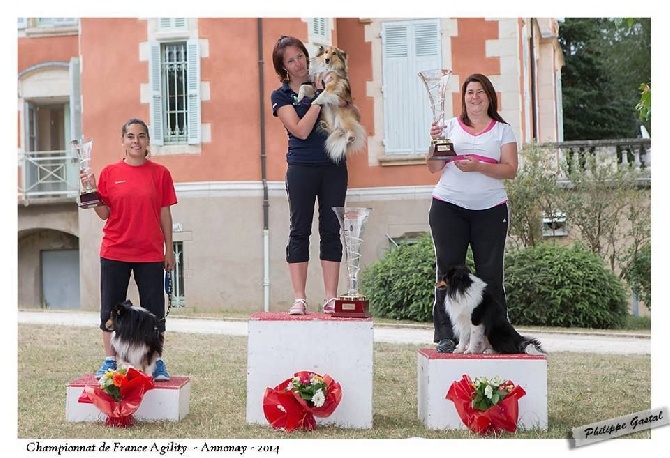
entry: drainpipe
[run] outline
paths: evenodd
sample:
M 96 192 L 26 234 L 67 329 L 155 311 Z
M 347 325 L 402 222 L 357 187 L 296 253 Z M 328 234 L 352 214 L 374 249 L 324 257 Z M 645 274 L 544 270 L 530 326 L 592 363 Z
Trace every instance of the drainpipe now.
M 533 111 L 532 116 L 532 130 L 531 134 L 533 140 L 538 140 L 537 127 L 537 118 L 538 114 L 537 112 L 539 108 L 537 105 L 536 82 L 536 70 L 535 47 L 534 32 L 536 21 L 534 18 L 530 18 L 531 31 L 530 32 L 530 45 L 531 75 L 530 77 L 531 81 L 531 106 Z
M 266 165 L 265 123 L 264 109 L 265 103 L 264 97 L 263 44 L 263 39 L 262 18 L 257 18 L 257 25 L 258 56 L 259 94 L 260 122 L 260 152 L 261 174 L 263 193 L 263 273 L 264 311 L 269 312 L 270 285 L 269 262 L 269 204 Z

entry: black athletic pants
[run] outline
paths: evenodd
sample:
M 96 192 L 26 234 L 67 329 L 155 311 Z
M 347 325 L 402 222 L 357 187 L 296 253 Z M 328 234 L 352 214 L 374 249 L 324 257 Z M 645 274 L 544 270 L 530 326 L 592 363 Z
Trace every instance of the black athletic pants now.
M 310 238 L 315 205 L 318 199 L 318 228 L 320 239 L 320 259 L 326 261 L 341 262 L 342 256 L 342 246 L 340 236 L 340 226 L 337 216 L 331 207 L 343 207 L 345 203 L 348 180 L 348 173 L 345 161 L 338 164 L 316 166 L 302 165 L 288 165 L 286 176 L 286 191 L 288 196 L 290 217 L 290 229 L 289 238 L 286 249 L 286 262 L 291 263 L 308 262 L 309 256 Z
M 509 212 L 507 202 L 485 210 L 470 210 L 433 198 L 429 214 L 429 221 L 436 254 L 436 277 L 438 281 L 449 266 L 465 263 L 468 245 L 472 248 L 475 267 L 474 274 L 486 282 L 493 297 L 506 307 L 504 284 L 504 252 L 509 222 Z M 455 339 L 449 317 L 444 308 L 444 291 L 436 289 L 433 307 L 434 341 L 438 342 L 445 338 Z

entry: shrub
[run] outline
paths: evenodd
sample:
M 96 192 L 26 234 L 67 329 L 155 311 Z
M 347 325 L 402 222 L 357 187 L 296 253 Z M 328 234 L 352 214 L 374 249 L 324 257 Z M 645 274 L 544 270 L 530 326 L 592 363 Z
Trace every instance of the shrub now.
M 624 276 L 626 280 L 640 300 L 644 303 L 649 310 L 651 309 L 651 243 L 646 243 L 635 256 L 629 269 Z
M 423 234 L 415 244 L 403 244 L 392 250 L 362 271 L 360 280 L 361 292 L 370 298 L 370 313 L 375 316 L 401 320 L 410 320 L 418 322 L 432 322 L 432 308 L 434 300 L 435 272 L 435 255 L 432 240 L 430 234 Z M 467 263 L 473 270 L 470 250 L 468 252 Z
M 625 326 L 627 314 L 627 302 L 623 286 L 619 280 L 610 270 L 606 268 L 602 259 L 588 250 L 577 244 L 572 247 L 545 243 L 537 246 L 509 253 L 506 257 L 505 269 L 506 290 L 509 318 L 516 325 L 530 325 L 593 328 L 619 328 Z
M 361 291 L 370 299 L 370 313 L 375 316 L 397 319 L 406 319 L 421 322 L 432 321 L 432 309 L 435 280 L 435 257 L 431 236 L 427 234 L 420 237 L 416 244 L 403 244 L 392 250 L 362 271 L 361 278 Z
M 628 315 L 626 322 L 625 329 L 630 330 L 644 330 L 651 331 L 651 317 L 647 316 L 638 316 Z

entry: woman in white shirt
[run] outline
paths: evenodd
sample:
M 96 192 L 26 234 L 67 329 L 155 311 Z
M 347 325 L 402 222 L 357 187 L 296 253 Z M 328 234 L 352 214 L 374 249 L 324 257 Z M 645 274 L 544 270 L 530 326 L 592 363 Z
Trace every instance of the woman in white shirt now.
M 475 267 L 475 274 L 487 283 L 494 298 L 506 308 L 503 265 L 505 245 L 509 224 L 509 212 L 506 192 L 503 180 L 516 178 L 518 161 L 516 140 L 511 128 L 498 113 L 497 95 L 491 81 L 483 74 L 472 74 L 462 84 L 462 112 L 460 116 L 448 120 L 443 128 L 433 124 L 430 133 L 433 138 L 450 138 L 457 156 L 444 160 L 427 160 L 428 168 L 433 173 L 441 171 L 441 177 L 433 191 L 429 219 L 436 256 L 436 275 L 438 280 L 449 266 L 465 264 L 468 245 L 472 249 Z M 452 353 L 456 344 L 451 322 L 444 308 L 444 292 L 436 289 L 433 310 L 434 340 L 437 344 L 437 352 Z

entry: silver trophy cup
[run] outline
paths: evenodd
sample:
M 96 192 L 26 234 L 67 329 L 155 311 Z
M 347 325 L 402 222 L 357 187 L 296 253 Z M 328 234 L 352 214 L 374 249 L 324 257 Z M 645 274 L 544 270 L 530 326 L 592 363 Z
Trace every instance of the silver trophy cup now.
M 91 179 L 91 171 L 90 164 L 93 139 L 81 139 L 79 140 L 73 140 L 71 143 L 73 149 L 77 155 L 79 162 L 80 170 L 85 176 L 80 179 L 80 184 L 79 208 L 88 208 L 97 206 L 100 202 L 100 197 Z
M 434 121 L 440 127 L 444 127 L 445 117 L 445 102 L 448 95 L 447 91 L 449 80 L 452 74 L 451 70 L 441 69 L 433 69 L 420 72 L 418 74 L 424 84 L 427 91 Z M 456 156 L 452 142 L 448 139 L 431 139 L 431 142 L 428 153 L 428 160 L 444 160 L 451 156 Z
M 347 270 L 347 293 L 338 297 L 335 301 L 335 312 L 332 316 L 341 317 L 360 318 L 369 317 L 369 302 L 365 296 L 359 293 L 359 279 L 362 237 L 366 222 L 371 212 L 371 208 L 357 207 L 332 207 L 339 220 Z

